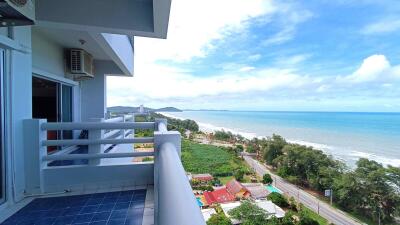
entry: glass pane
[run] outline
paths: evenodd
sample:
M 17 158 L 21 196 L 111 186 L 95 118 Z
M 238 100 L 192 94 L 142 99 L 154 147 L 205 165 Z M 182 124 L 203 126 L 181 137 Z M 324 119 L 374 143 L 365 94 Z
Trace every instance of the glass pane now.
M 61 122 L 72 122 L 72 87 L 66 85 L 62 85 L 61 92 Z M 72 131 L 64 131 L 63 134 L 63 139 L 72 139 Z

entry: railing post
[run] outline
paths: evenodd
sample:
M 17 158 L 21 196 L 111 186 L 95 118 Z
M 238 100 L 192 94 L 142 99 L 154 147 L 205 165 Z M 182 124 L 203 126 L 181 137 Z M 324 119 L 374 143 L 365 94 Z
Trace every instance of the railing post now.
M 167 119 L 161 118 L 156 118 L 155 121 L 155 127 L 154 129 L 155 131 L 164 132 L 162 131 L 167 132 Z M 164 130 L 160 130 L 161 127 Z
M 43 124 L 48 121 L 45 119 L 28 119 L 23 121 L 24 131 L 24 136 L 25 152 L 24 156 L 25 162 L 26 186 L 26 193 L 32 194 L 45 193 L 45 187 L 43 173 L 43 169 L 47 167 L 47 162 L 43 161 L 43 157 L 47 154 L 47 147 L 43 145 L 43 141 L 47 140 L 47 131 L 41 128 Z
M 103 139 L 104 137 L 104 130 L 100 129 L 94 129 L 88 131 L 88 137 L 89 141 L 91 138 L 92 140 L 97 139 Z M 101 144 L 93 144 L 88 146 L 88 153 L 90 154 L 103 153 L 104 151 L 104 146 Z M 89 165 L 99 165 L 100 163 L 100 159 L 90 159 L 89 161 Z M 91 119 L 91 122 L 104 122 L 104 119 L 102 118 L 95 118 Z

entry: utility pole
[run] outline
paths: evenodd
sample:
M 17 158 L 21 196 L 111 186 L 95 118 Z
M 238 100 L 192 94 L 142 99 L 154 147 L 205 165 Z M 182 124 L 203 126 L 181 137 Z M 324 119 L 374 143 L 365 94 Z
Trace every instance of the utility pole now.
M 320 201 L 318 199 L 318 216 L 320 213 Z
M 381 225 L 381 221 L 380 216 L 381 218 L 380 214 L 380 210 L 379 208 L 378 215 L 378 225 Z
M 330 203 L 332 206 L 333 202 L 333 190 L 331 187 L 330 198 Z

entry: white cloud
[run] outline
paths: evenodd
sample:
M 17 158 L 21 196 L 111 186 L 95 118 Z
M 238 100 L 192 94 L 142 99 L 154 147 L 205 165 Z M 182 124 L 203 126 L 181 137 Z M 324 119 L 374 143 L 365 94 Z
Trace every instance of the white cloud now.
M 260 59 L 262 56 L 261 54 L 253 54 L 255 55 L 250 55 L 248 58 L 248 60 L 252 61 L 256 61 Z
M 361 32 L 363 34 L 369 35 L 374 34 L 384 34 L 394 32 L 400 30 L 400 19 L 398 18 L 389 18 L 391 19 L 386 19 L 373 23 L 369 24 L 362 29 Z
M 354 73 L 343 78 L 346 81 L 357 83 L 363 82 L 367 82 L 376 81 L 376 80 L 385 78 L 391 75 L 392 75 L 391 66 L 389 62 L 384 55 L 372 55 L 365 59 L 364 59 L 362 64 L 361 65 Z
M 239 72 L 246 72 L 251 71 L 255 69 L 255 67 L 247 66 L 245 67 L 243 67 L 239 69 Z
M 292 67 L 304 62 L 305 61 L 309 59 L 312 55 L 310 54 L 298 54 L 296 55 L 279 57 L 275 62 L 276 65 L 283 67 Z
M 150 63 L 136 65 L 137 74 L 134 78 L 112 77 L 108 78 L 107 82 L 110 105 L 133 105 L 154 103 L 167 105 L 178 104 L 189 106 L 193 104 L 220 104 L 217 102 L 232 102 L 232 98 L 238 101 L 243 101 L 247 99 L 284 97 L 290 96 L 290 99 L 305 98 L 318 94 L 318 98 L 322 96 L 332 96 L 336 99 L 339 95 L 349 96 L 349 86 L 353 95 L 362 96 L 374 93 L 380 88 L 385 91 L 394 88 L 400 79 L 400 65 L 391 66 L 389 62 L 384 55 L 373 55 L 363 60 L 359 68 L 347 76 L 331 77 L 318 76 L 314 77 L 295 72 L 296 70 L 273 68 L 257 68 L 243 72 L 236 70 L 224 71 L 223 74 L 206 77 L 193 76 L 190 72 L 170 66 L 157 65 Z M 376 85 L 372 92 L 367 88 L 369 84 Z M 384 92 L 384 93 L 397 96 L 395 92 Z
M 267 38 L 263 43 L 265 46 L 281 44 L 291 40 L 295 37 L 298 25 L 305 22 L 314 16 L 310 11 L 297 8 L 294 5 L 281 3 L 279 6 L 278 17 L 280 21 L 281 30 L 273 35 Z
M 147 74 L 144 76 L 138 76 L 134 79 L 130 78 L 114 78 L 108 79 L 107 84 L 109 93 L 116 98 L 123 98 L 133 96 L 136 98 L 144 97 L 153 99 L 190 98 L 205 96 L 214 96 L 228 94 L 233 94 L 260 91 L 269 91 L 278 88 L 295 88 L 307 84 L 308 78 L 301 77 L 292 73 L 288 70 L 265 69 L 247 73 L 250 75 L 244 75 L 241 73 L 208 77 L 196 77 L 172 68 L 163 66 L 152 66 L 152 68 L 146 68 Z M 112 106 L 117 104 L 111 100 Z
M 155 61 L 159 59 L 163 59 L 177 61 L 188 61 L 194 57 L 204 57 L 208 51 L 214 48 L 212 41 L 220 40 L 236 32 L 244 31 L 248 25 L 250 19 L 274 13 L 277 9 L 271 0 L 253 0 L 249 1 L 237 0 L 174 0 L 172 3 L 168 35 L 166 40 L 154 39 L 135 37 L 135 50 L 140 61 Z

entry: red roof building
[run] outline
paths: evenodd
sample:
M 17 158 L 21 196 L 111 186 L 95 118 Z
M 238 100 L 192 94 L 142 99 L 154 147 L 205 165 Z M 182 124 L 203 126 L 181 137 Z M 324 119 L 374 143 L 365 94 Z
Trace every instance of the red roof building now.
M 238 198 L 246 198 L 250 196 L 250 193 L 246 187 L 245 187 L 239 182 L 235 179 L 233 179 L 227 183 L 226 186 L 227 191 L 231 194 Z
M 208 174 L 193 174 L 192 177 L 192 179 L 197 180 L 201 182 L 209 182 L 213 180 L 214 179 L 212 175 Z
M 221 203 L 230 202 L 235 200 L 235 196 L 229 193 L 226 188 L 222 188 L 211 192 L 204 192 L 203 194 L 208 204 L 211 205 L 215 203 Z

